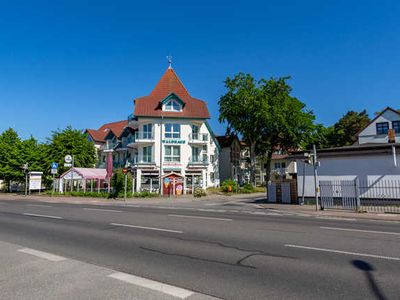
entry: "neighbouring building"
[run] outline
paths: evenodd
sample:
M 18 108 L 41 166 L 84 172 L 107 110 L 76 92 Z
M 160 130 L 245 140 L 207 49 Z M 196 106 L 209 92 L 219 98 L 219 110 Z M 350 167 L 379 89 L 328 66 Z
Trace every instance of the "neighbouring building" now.
M 386 194 L 384 187 L 389 185 L 393 181 L 400 181 L 400 168 L 397 163 L 400 162 L 400 145 L 399 141 L 400 133 L 400 112 L 388 107 L 379 114 L 363 129 L 357 135 L 358 140 L 354 145 L 342 147 L 323 149 L 318 150 L 318 158 L 320 165 L 318 168 L 318 181 L 333 182 L 356 181 L 361 184 L 368 187 L 369 191 L 373 188 L 380 189 L 382 195 Z M 297 153 L 289 158 L 297 162 L 297 176 L 298 194 L 301 198 L 303 194 L 303 184 L 305 198 L 315 196 L 315 186 L 312 166 L 304 163 L 304 153 Z M 393 141 L 389 141 L 389 132 L 392 128 L 394 132 Z
M 241 167 L 242 160 L 241 153 L 241 144 L 237 136 L 233 135 L 227 135 L 223 136 L 218 136 L 217 139 L 221 149 L 219 157 L 219 174 L 221 182 L 230 179 L 236 180 L 240 184 L 244 182 L 244 171 Z
M 363 129 L 358 133 L 358 141 L 357 141 L 359 145 L 364 144 L 377 144 L 388 143 L 388 134 L 391 129 L 394 131 L 395 142 L 400 142 L 400 114 L 397 110 L 387 107 L 380 113 Z
M 173 69 L 169 67 L 149 95 L 134 99 L 134 111 L 127 120 L 104 124 L 97 130 L 87 129 L 88 138 L 94 142 L 98 155 L 98 167 L 104 168 L 109 151 L 113 153 L 113 161 L 116 168 L 129 166 L 135 179 L 135 191 L 150 191 L 176 195 L 193 192 L 194 188 L 198 187 L 203 189 L 219 186 L 220 181 L 219 170 L 219 145 L 208 123 L 210 117 L 206 102 L 202 100 L 192 97 L 182 83 Z

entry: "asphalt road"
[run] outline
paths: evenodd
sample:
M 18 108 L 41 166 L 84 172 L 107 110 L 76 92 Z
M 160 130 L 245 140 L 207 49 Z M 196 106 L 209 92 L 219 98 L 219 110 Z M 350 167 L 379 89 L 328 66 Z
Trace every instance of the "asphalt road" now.
M 0 201 L 0 241 L 68 258 L 75 261 L 137 276 L 206 295 L 224 299 L 336 299 L 340 298 L 363 299 L 400 299 L 400 226 L 397 222 L 321 219 L 273 213 L 262 215 L 216 210 L 211 212 L 206 203 L 196 209 L 146 207 L 132 206 L 107 206 L 52 204 L 19 201 Z M 2 285 L 3 293 L 13 294 L 8 285 Z M 0 266 L 4 274 L 5 266 L 0 259 Z M 168 299 L 161 295 L 154 298 Z M 129 298 L 129 290 L 125 295 Z

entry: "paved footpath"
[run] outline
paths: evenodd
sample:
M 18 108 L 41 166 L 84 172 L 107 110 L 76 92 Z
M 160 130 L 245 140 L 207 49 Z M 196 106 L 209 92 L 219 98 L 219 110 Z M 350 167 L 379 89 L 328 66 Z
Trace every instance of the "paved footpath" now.
M 195 198 L 192 196 L 182 196 L 178 198 L 157 197 L 155 198 L 131 198 L 126 201 L 122 199 L 113 199 L 81 197 L 72 197 L 36 195 L 26 196 L 21 195 L 0 193 L 0 200 L 12 201 L 15 200 L 34 202 L 57 203 L 79 204 L 117 206 L 126 206 L 168 209 L 175 209 L 197 210 L 207 212 L 222 212 L 243 213 L 263 215 L 295 215 L 301 217 L 340 219 L 355 220 L 353 219 L 396 222 L 400 222 L 400 214 L 366 213 L 359 213 L 349 210 L 332 210 L 316 211 L 314 205 L 293 205 L 265 203 L 265 193 L 241 194 L 229 196 L 215 194 L 200 198 Z

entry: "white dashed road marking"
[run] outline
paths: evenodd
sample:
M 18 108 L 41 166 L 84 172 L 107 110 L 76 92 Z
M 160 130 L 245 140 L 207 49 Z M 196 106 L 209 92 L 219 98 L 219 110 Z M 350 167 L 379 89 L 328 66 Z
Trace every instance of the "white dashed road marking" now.
M 186 299 L 194 294 L 192 291 L 177 287 L 159 282 L 148 279 L 141 277 L 121 272 L 117 272 L 109 275 L 109 277 L 129 283 L 139 286 L 147 288 L 153 290 L 166 294 L 182 299 Z
M 36 207 L 42 207 L 49 208 L 54 207 L 49 205 L 34 204 L 27 204 L 27 206 Z
M 63 219 L 62 217 L 47 215 L 38 214 L 28 213 L 23 213 L 23 215 L 37 217 L 47 218 L 56 219 Z
M 305 246 L 295 245 L 289 244 L 285 244 L 285 247 L 296 248 L 318 251 L 334 253 L 349 255 L 365 257 L 368 257 L 382 259 L 398 261 L 400 261 L 400 258 L 396 257 L 383 256 L 379 255 L 361 253 L 346 251 L 330 249 L 320 248 Z
M 344 231 L 355 232 L 372 233 L 380 234 L 393 235 L 400 235 L 400 233 L 398 232 L 386 232 L 382 231 L 366 230 L 357 229 L 345 228 L 327 227 L 320 227 L 321 229 L 332 230 Z
M 95 211 L 111 212 L 121 213 L 123 211 L 110 209 L 106 209 L 90 208 L 83 208 L 84 210 Z
M 46 259 L 50 261 L 56 262 L 66 260 L 66 258 L 49 253 L 41 251 L 28 248 L 22 248 L 24 249 L 19 249 L 18 252 L 26 253 L 27 254 L 34 255 L 34 256 Z
M 139 226 L 127 224 L 114 223 L 110 223 L 110 225 L 123 227 L 127 227 L 141 229 L 157 231 L 168 232 L 181 234 L 184 232 L 182 231 L 173 230 L 167 229 L 157 228 L 151 227 Z
M 172 217 L 184 218 L 201 219 L 209 220 L 226 221 L 232 221 L 232 219 L 225 218 L 207 217 L 203 216 L 199 216 L 183 215 L 170 214 L 167 216 Z

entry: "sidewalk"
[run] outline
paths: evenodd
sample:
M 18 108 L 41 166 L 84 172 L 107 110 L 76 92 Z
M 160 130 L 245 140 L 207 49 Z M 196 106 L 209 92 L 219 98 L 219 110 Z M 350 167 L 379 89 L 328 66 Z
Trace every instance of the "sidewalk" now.
M 394 221 L 400 221 L 400 214 L 378 213 L 358 213 L 352 210 L 335 210 L 331 209 L 320 211 L 322 210 L 316 211 L 315 205 L 298 205 L 282 204 L 264 203 L 260 203 L 259 206 L 264 209 L 280 212 L 288 212 L 300 215 L 315 216 L 323 218 L 330 218 L 355 219 L 362 219 Z
M 195 197 L 192 195 L 185 195 L 177 197 L 161 197 L 139 198 L 128 198 L 125 202 L 123 198 L 113 199 L 102 198 L 84 197 L 63 196 L 35 195 L 30 195 L 26 196 L 22 195 L 5 193 L 0 193 L 0 200 L 6 200 L 10 201 L 14 200 L 27 201 L 35 201 L 53 203 L 83 204 L 104 205 L 119 205 L 127 203 L 132 204 L 155 204 L 178 203 L 190 203 L 197 202 L 195 203 L 210 201 L 231 201 L 244 199 L 265 197 L 265 193 L 239 194 L 235 194 L 227 196 L 226 195 L 212 194 L 205 197 Z

